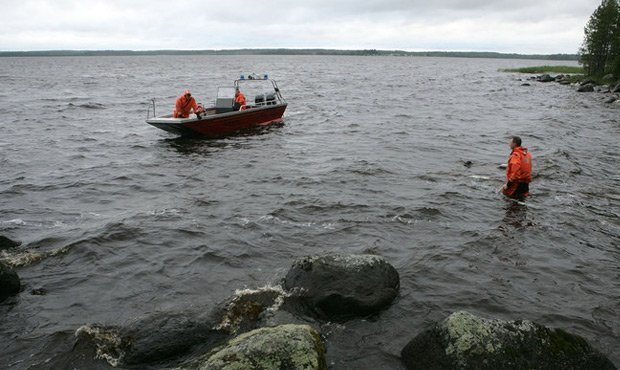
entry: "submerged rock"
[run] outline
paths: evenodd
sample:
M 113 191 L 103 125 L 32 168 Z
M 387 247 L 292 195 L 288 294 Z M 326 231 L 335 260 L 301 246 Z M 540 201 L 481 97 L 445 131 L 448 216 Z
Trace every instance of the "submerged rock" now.
M 93 342 L 97 350 L 97 358 L 105 360 L 112 366 L 127 365 L 149 364 L 176 357 L 184 354 L 195 345 L 212 346 L 226 338 L 225 334 L 213 329 L 213 325 L 205 319 L 190 313 L 162 313 L 157 314 L 137 321 L 123 328 L 92 325 L 83 326 L 75 332 L 79 342 Z
M 20 290 L 21 286 L 20 280 L 16 272 L 5 265 L 4 263 L 0 262 L 0 302 L 4 301 L 7 298 L 18 294 Z
M 200 361 L 187 367 L 192 369 L 196 368 L 213 370 L 220 369 L 242 369 L 265 370 L 277 369 L 298 370 L 327 369 L 325 357 L 325 347 L 319 333 L 309 326 L 305 325 L 282 325 L 275 327 L 258 329 L 241 335 L 231 340 L 222 348 L 209 355 L 206 361 Z
M 12 240 L 4 236 L 0 235 L 0 250 L 1 250 L 11 249 L 17 247 L 22 244 L 21 243 L 17 241 Z
M 284 280 L 284 288 L 300 300 L 301 304 L 320 317 L 332 319 L 344 319 L 355 316 L 374 314 L 386 307 L 393 301 L 398 294 L 400 285 L 398 271 L 382 257 L 374 255 L 329 255 L 327 256 L 304 257 L 295 261 Z
M 577 90 L 579 92 L 593 92 L 594 90 L 594 85 L 590 83 L 591 84 L 587 84 L 579 86 Z
M 615 96 L 613 96 L 609 97 L 609 98 L 605 100 L 605 103 L 610 104 L 615 102 L 619 99 Z
M 408 369 L 423 369 L 427 370 L 454 369 L 586 369 L 615 369 L 614 365 L 606 358 L 594 349 L 582 338 L 559 329 L 550 329 L 527 320 L 509 321 L 484 319 L 462 311 L 453 314 L 429 330 L 419 335 L 407 344 L 401 353 L 404 362 Z

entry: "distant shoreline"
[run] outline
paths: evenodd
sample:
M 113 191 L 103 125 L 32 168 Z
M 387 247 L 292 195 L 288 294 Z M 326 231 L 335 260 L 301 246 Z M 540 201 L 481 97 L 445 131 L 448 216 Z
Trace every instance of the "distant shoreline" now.
M 61 57 L 84 56 L 148 56 L 171 55 L 286 55 L 330 55 L 353 56 L 393 56 L 426 57 L 449 57 L 472 58 L 517 59 L 554 60 L 577 61 L 580 57 L 576 54 L 528 54 L 485 52 L 468 52 L 434 51 L 412 52 L 397 50 L 377 50 L 373 49 L 359 50 L 315 49 L 227 49 L 222 50 L 148 50 L 144 51 L 126 50 L 56 50 L 34 51 L 0 51 L 0 57 Z

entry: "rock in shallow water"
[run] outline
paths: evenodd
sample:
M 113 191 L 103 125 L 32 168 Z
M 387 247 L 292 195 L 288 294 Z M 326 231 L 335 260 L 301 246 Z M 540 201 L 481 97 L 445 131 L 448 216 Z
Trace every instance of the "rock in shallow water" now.
M 77 343 L 92 342 L 97 350 L 97 358 L 105 360 L 113 366 L 147 364 L 154 363 L 183 355 L 191 348 L 196 345 L 209 346 L 224 340 L 226 336 L 217 330 L 212 329 L 213 325 L 204 318 L 199 315 L 187 312 L 179 313 L 162 312 L 136 321 L 123 328 L 109 327 L 94 325 L 83 326 L 76 331 Z
M 21 286 L 20 280 L 16 272 L 5 265 L 4 263 L 0 262 L 0 302 L 4 301 L 7 297 L 13 296 L 19 293 Z
M 594 85 L 592 84 L 586 84 L 579 86 L 577 90 L 579 92 L 593 92 L 594 90 Z
M 304 257 L 295 261 L 284 280 L 284 288 L 299 298 L 303 305 L 317 315 L 331 319 L 345 319 L 350 317 L 367 315 L 376 313 L 390 304 L 399 293 L 399 275 L 395 268 L 382 257 L 374 255 L 327 255 L 329 256 Z
M 265 370 L 277 369 L 298 370 L 327 369 L 325 357 L 325 348 L 319 333 L 309 326 L 305 325 L 283 325 L 271 328 L 262 328 L 241 335 L 231 340 L 222 348 L 209 355 L 206 361 L 199 361 L 187 368 L 197 368 L 205 370 L 230 369 L 242 369 Z
M 402 351 L 402 358 L 408 369 L 440 370 L 445 369 L 573 369 L 617 369 L 610 361 L 594 349 L 582 338 L 559 329 L 550 329 L 527 320 L 509 321 L 484 319 L 462 311 L 453 314 L 429 330 L 419 335 L 409 342 Z
M 4 236 L 0 235 L 0 250 L 10 249 L 13 248 L 17 247 L 22 244 L 21 243 L 17 241 L 12 240 Z
M 555 81 L 555 78 L 550 76 L 549 74 L 542 74 L 544 75 L 539 76 L 538 80 L 544 83 L 551 82 Z

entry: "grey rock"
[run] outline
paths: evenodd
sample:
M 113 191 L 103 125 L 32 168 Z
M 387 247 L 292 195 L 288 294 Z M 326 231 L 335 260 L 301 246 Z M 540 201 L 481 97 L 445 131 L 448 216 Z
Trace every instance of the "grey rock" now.
M 613 74 L 608 74 L 604 76 L 603 75 L 602 81 L 611 82 L 612 82 L 616 79 L 615 78 Z
M 599 370 L 616 369 L 610 360 L 594 349 L 582 338 L 559 329 L 550 329 L 528 320 L 509 321 L 484 319 L 465 312 L 455 312 L 442 322 L 417 336 L 405 346 L 401 353 L 402 359 L 408 369 L 442 370 L 455 369 L 477 369 L 481 370 L 502 369 L 586 369 Z
M 234 335 L 254 329 L 261 325 L 263 317 L 269 312 L 277 311 L 287 298 L 287 294 L 278 286 L 274 287 L 268 286 L 262 288 L 237 291 L 235 295 L 221 304 L 211 315 L 210 321 L 216 323 L 216 328 L 230 335 Z
M 614 88 L 611 91 L 614 93 L 620 93 L 620 83 L 619 83 L 617 84 L 616 84 Z
M 580 82 L 581 87 L 582 86 L 587 85 L 594 85 L 592 86 L 596 85 L 596 82 L 594 80 L 590 79 L 586 79 Z
M 189 369 L 214 370 L 239 370 L 243 369 L 262 370 L 282 369 L 293 370 L 326 370 L 325 347 L 319 333 L 309 326 L 305 325 L 294 325 L 290 324 L 269 328 L 261 328 L 241 335 L 229 341 L 224 347 L 215 350 L 207 356 L 207 360 L 199 360 L 185 367 Z
M 605 103 L 610 104 L 615 102 L 619 99 L 615 96 L 613 96 L 609 97 L 609 98 L 605 100 Z
M 569 85 L 572 83 L 568 80 L 564 79 L 562 81 L 561 79 L 558 83 L 561 85 Z
M 21 243 L 17 241 L 12 240 L 4 236 L 0 235 L 0 250 L 1 250 L 11 249 L 17 247 L 22 244 Z
M 16 272 L 5 265 L 4 263 L 0 262 L 0 302 L 4 301 L 7 298 L 18 294 L 20 290 L 21 286 L 20 280 Z
M 582 85 L 576 90 L 579 92 L 593 92 L 594 90 L 594 85 L 592 84 L 585 84 L 587 85 Z
M 539 75 L 538 81 L 545 83 L 550 82 L 551 82 L 555 81 L 555 78 L 550 76 L 549 74 L 544 74 L 540 76 Z
M 139 320 L 130 324 L 126 327 L 113 327 L 97 325 L 84 325 L 75 332 L 79 342 L 93 343 L 97 350 L 97 357 L 106 360 L 111 366 L 128 365 L 140 365 L 149 364 L 181 356 L 196 345 L 207 346 L 214 346 L 226 339 L 226 335 L 213 328 L 212 324 L 203 317 L 190 312 L 178 313 L 163 312 Z
M 329 255 L 327 256 L 304 257 L 295 261 L 284 280 L 284 288 L 294 296 L 298 298 L 303 306 L 319 317 L 334 320 L 342 320 L 357 316 L 374 314 L 387 307 L 395 298 L 398 294 L 400 285 L 398 271 L 382 257 L 374 255 Z

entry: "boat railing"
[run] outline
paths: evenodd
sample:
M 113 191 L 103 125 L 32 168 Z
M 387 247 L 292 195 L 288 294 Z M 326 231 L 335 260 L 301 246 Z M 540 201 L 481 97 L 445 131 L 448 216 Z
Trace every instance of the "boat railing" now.
M 273 88 L 274 93 L 275 93 L 278 104 L 282 104 L 286 102 L 281 93 L 276 81 L 268 78 L 268 75 L 264 75 L 263 77 L 257 77 L 253 74 L 251 78 L 246 78 L 242 75 L 240 79 L 234 81 L 234 87 L 239 88 L 241 83 L 258 83 L 267 81 L 271 83 Z M 265 103 L 261 105 L 266 105 Z
M 155 118 L 157 117 L 156 114 L 155 98 L 151 98 L 150 101 L 149 107 L 147 109 L 147 120 L 151 118 L 151 114 L 152 112 L 152 117 Z

